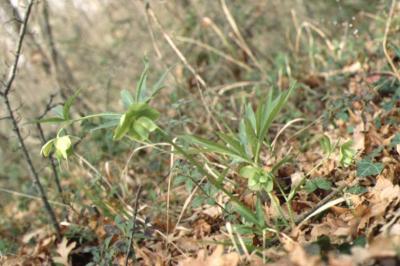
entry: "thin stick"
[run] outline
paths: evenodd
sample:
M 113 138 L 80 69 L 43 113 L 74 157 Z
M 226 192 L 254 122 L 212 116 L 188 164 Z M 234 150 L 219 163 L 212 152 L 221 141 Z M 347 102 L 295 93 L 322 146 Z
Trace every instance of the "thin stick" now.
M 329 202 L 332 199 L 339 193 L 348 185 L 345 184 L 338 187 L 338 188 L 333 191 L 323 199 L 316 204 L 313 208 L 305 212 L 298 216 L 295 220 L 295 222 L 297 225 L 303 222 L 308 216 L 312 214 L 322 206 Z
M 170 163 L 170 167 L 168 177 L 167 199 L 166 215 L 167 219 L 166 223 L 167 225 L 166 231 L 167 237 L 169 234 L 170 221 L 169 217 L 170 211 L 169 213 L 170 207 L 170 196 L 172 184 L 173 175 L 174 161 L 175 161 L 174 146 L 171 145 Z M 177 139 L 177 138 L 175 138 L 172 140 L 175 144 Z M 168 241 L 167 243 L 167 248 L 168 246 Z
M 191 66 L 186 58 L 183 53 L 182 53 L 174 42 L 171 36 L 166 32 L 151 8 L 149 3 L 146 3 L 146 11 L 149 15 L 154 21 L 157 26 L 160 30 L 164 38 L 169 45 L 188 70 L 192 73 L 196 80 L 196 84 L 200 95 L 200 98 L 204 108 L 208 114 L 208 119 L 211 119 L 216 125 L 222 132 L 222 128 L 217 120 L 210 110 L 209 105 L 206 101 L 201 88 L 202 87 L 207 90 L 208 86 L 204 79 L 200 76 L 193 66 Z
M 45 208 L 49 216 L 58 238 L 61 238 L 61 231 L 54 212 L 51 206 L 47 197 L 44 189 L 40 181 L 40 179 L 24 141 L 19 127 L 17 118 L 15 115 L 9 99 L 9 95 L 15 78 L 21 52 L 23 41 L 26 34 L 29 19 L 33 5 L 33 0 L 30 0 L 26 9 L 24 19 L 21 27 L 20 28 L 19 38 L 17 44 L 14 62 L 13 63 L 10 69 L 8 77 L 5 83 L 2 91 L 0 95 L 4 98 L 6 109 L 11 120 L 13 127 L 22 150 L 24 156 L 27 163 L 32 176 L 33 182 L 36 186 L 39 191 L 42 200 Z
M 243 51 L 249 56 L 260 71 L 264 74 L 266 74 L 266 73 L 259 61 L 256 58 L 244 39 L 236 23 L 227 6 L 225 0 L 221 0 L 220 2 L 224 13 L 238 41 L 238 44 Z
M 396 2 L 398 2 L 396 0 L 392 0 L 392 2 L 388 17 L 386 24 L 385 32 L 382 45 L 383 45 L 383 49 L 385 56 L 393 71 L 399 81 L 400 81 L 400 73 L 397 69 L 387 50 L 387 40 L 390 28 L 391 23 L 393 16 Z
M 182 36 L 178 36 L 174 38 L 181 42 L 187 43 L 199 46 L 200 47 L 214 53 L 219 56 L 232 63 L 246 70 L 247 71 L 252 71 L 252 68 L 240 61 L 217 49 L 216 48 L 204 43 L 191 38 L 189 38 Z
M 204 80 L 189 63 L 186 58 L 177 47 L 173 41 L 170 35 L 166 33 L 161 25 L 161 24 L 148 3 L 146 5 L 146 10 L 150 16 L 156 24 L 161 31 L 162 35 L 169 45 L 174 51 L 189 71 L 193 74 L 195 78 L 202 86 L 206 88 L 207 86 L 206 82 Z
M 140 184 L 137 190 L 135 201 L 134 212 L 134 214 L 132 218 L 132 226 L 131 233 L 129 241 L 129 245 L 126 253 L 125 266 L 128 266 L 129 257 L 131 253 L 131 249 L 132 251 L 133 261 L 136 261 L 136 258 L 134 248 L 133 250 L 132 246 L 135 230 L 136 222 L 136 218 L 138 210 L 139 202 L 139 198 L 142 190 L 142 186 Z

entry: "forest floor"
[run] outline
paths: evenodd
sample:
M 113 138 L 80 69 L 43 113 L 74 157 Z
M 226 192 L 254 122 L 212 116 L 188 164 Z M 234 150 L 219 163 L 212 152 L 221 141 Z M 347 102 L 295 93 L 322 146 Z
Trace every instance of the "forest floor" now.
M 200 40 L 194 49 L 194 39 L 170 35 L 160 24 L 151 7 L 147 6 L 147 18 L 159 33 L 158 40 L 148 41 L 153 47 L 170 48 L 164 55 L 179 60 L 182 64 L 160 64 L 157 69 L 168 69 L 165 88 L 152 98 L 150 106 L 160 113 L 156 128 L 152 129 L 152 115 L 148 115 L 144 132 L 135 128 L 137 119 L 117 138 L 123 119 L 111 125 L 117 128 L 110 132 L 107 118 L 81 119 L 82 114 L 104 114 L 105 109 L 119 109 L 107 101 L 98 104 L 87 96 L 97 91 L 96 84 L 77 95 L 76 105 L 70 105 L 75 121 L 65 119 L 44 129 L 57 141 L 61 132 L 72 139 L 74 143 L 62 152 L 57 144 L 53 146 L 63 193 L 58 195 L 53 183 L 52 171 L 43 158 L 34 159 L 45 177 L 44 184 L 48 189 L 50 202 L 59 220 L 60 236 L 55 233 L 40 202 L 40 198 L 28 188 L 22 193 L 17 181 L 11 189 L 0 188 L 9 197 L 1 205 L 3 212 L 0 226 L 0 265 L 171 265 L 194 266 L 281 265 L 315 266 L 320 265 L 400 265 L 400 118 L 400 15 L 400 3 L 394 0 L 391 6 L 383 5 L 376 17 L 356 10 L 357 20 L 367 19 L 356 34 L 350 26 L 351 38 L 329 36 L 310 22 L 296 28 L 289 55 L 277 52 L 269 69 L 261 65 L 256 45 L 247 45 L 253 39 L 243 39 L 224 0 L 220 2 L 230 32 L 214 46 L 221 45 L 217 51 Z M 257 124 L 262 116 L 282 95 L 282 106 L 271 119 L 267 134 L 253 147 L 246 122 Z M 125 114 L 137 107 L 135 91 L 121 93 L 122 101 L 128 108 Z M 271 187 L 252 183 L 254 173 L 245 173 L 249 169 L 258 169 L 271 183 Z M 199 27 L 216 30 L 211 18 L 203 17 Z M 152 68 L 156 60 L 150 56 L 149 79 L 153 83 Z M 78 105 L 88 99 L 91 113 Z M 180 48 L 176 43 L 190 43 L 189 49 Z M 1 176 L 12 173 L 11 168 L 2 169 Z M 136 93 L 141 87 L 141 82 L 137 82 Z M 37 148 L 39 141 L 30 141 Z M 60 105 L 65 109 L 69 100 Z M 275 93 L 267 94 L 273 86 Z M 122 33 L 112 32 L 115 38 Z M 266 109 L 261 109 L 266 98 Z M 141 113 L 152 113 L 147 109 Z

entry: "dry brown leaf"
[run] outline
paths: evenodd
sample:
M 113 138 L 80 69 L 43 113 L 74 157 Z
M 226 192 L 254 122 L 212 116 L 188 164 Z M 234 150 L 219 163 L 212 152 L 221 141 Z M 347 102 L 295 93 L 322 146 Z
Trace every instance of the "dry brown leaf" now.
M 308 254 L 302 246 L 298 243 L 290 239 L 286 238 L 285 237 L 282 241 L 284 245 L 284 247 L 287 251 L 289 254 L 290 261 L 295 265 L 302 266 L 317 266 L 322 265 L 321 259 L 319 256 L 315 256 Z
M 358 152 L 362 152 L 365 148 L 365 140 L 364 127 L 364 123 L 360 123 L 356 125 L 353 132 L 353 148 Z
M 239 262 L 240 258 L 240 257 L 236 252 L 232 252 L 227 254 L 223 254 L 223 246 L 218 246 L 210 256 L 207 256 L 205 251 L 203 250 L 199 251 L 197 258 L 189 258 L 179 262 L 179 266 L 237 266 Z
M 304 176 L 305 176 L 303 172 L 296 172 L 291 175 L 291 181 L 292 187 L 296 187 L 302 180 Z
M 211 225 L 204 219 L 199 219 L 199 220 L 195 222 L 193 230 L 194 230 L 194 235 L 195 233 L 196 238 L 202 238 L 210 234 L 211 232 Z
M 68 240 L 65 238 L 63 238 L 61 242 L 57 245 L 57 247 L 56 252 L 61 256 L 54 257 L 53 260 L 57 263 L 67 266 L 71 265 L 68 258 L 71 251 L 75 248 L 76 244 L 76 242 L 72 242 L 69 244 L 68 245 Z

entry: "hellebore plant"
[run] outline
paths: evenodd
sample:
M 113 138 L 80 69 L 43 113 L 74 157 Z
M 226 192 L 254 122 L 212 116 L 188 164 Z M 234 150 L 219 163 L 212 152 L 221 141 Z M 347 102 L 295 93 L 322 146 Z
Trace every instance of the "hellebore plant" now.
M 226 172 L 220 172 L 214 169 L 210 170 L 207 162 L 199 161 L 199 155 L 206 153 L 213 153 L 222 161 L 230 160 L 226 169 L 239 167 L 239 175 L 248 180 L 248 189 L 260 193 L 267 193 L 272 203 L 278 210 L 286 224 L 288 224 L 279 203 L 274 193 L 274 189 L 278 188 L 282 194 L 283 192 L 273 173 L 285 162 L 287 158 L 277 163 L 270 171 L 266 171 L 260 161 L 261 152 L 270 146 L 268 135 L 271 124 L 283 108 L 295 86 L 293 83 L 289 90 L 281 93 L 270 90 L 265 100 L 259 103 L 258 107 L 255 112 L 250 104 L 246 104 L 244 117 L 240 121 L 238 133 L 234 133 L 229 129 L 229 133 L 217 132 L 220 141 L 212 141 L 201 137 L 185 135 L 177 137 L 182 141 L 186 141 L 190 148 L 184 148 L 180 142 L 173 141 L 174 138 L 156 124 L 159 114 L 154 108 L 149 105 L 150 100 L 158 93 L 163 86 L 163 82 L 168 72 L 164 73 L 148 95 L 147 80 L 148 66 L 147 62 L 136 87 L 136 92 L 134 96 L 127 90 L 121 91 L 121 99 L 126 111 L 122 113 L 103 113 L 90 115 L 73 120 L 70 114 L 70 108 L 76 99 L 79 92 L 66 101 L 63 107 L 58 109 L 57 116 L 40 120 L 41 123 L 62 123 L 63 127 L 59 131 L 58 135 L 44 145 L 41 152 L 45 157 L 54 152 L 58 160 L 67 159 L 73 147 L 69 134 L 61 135 L 61 132 L 66 132 L 66 128 L 73 123 L 99 117 L 103 118 L 102 123 L 92 130 L 108 128 L 114 128 L 113 140 L 120 140 L 125 137 L 140 143 L 151 142 L 150 134 L 157 131 L 165 141 L 174 147 L 175 152 L 184 157 L 188 163 L 197 169 L 216 188 L 227 195 L 234 210 L 242 216 L 248 224 L 255 226 L 258 232 L 262 232 L 267 229 L 260 199 L 257 200 L 255 212 L 247 207 L 225 187 Z M 293 222 L 293 216 L 290 205 L 290 201 L 287 201 L 291 222 Z

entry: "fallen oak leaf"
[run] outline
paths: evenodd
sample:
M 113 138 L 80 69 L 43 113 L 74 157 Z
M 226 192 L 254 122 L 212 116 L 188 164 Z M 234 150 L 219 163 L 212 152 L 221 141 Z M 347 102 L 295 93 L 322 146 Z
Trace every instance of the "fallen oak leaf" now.
M 72 242 L 69 244 L 68 245 L 68 240 L 65 238 L 63 238 L 61 242 L 57 245 L 57 247 L 56 251 L 60 256 L 55 257 L 53 258 L 54 262 L 59 263 L 66 266 L 70 266 L 71 265 L 69 262 L 69 255 L 76 245 L 76 242 Z

